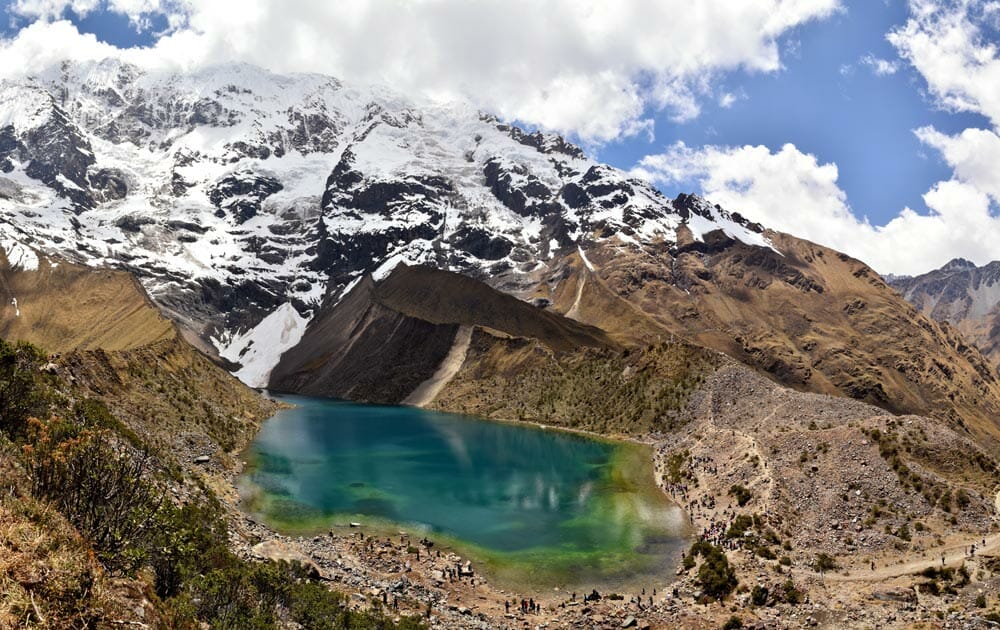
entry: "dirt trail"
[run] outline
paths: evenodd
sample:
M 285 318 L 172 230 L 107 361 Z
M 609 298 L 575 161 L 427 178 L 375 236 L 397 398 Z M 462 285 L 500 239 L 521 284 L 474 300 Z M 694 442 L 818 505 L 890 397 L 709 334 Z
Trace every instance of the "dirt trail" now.
M 990 536 L 971 538 L 961 543 L 949 545 L 944 550 L 944 562 L 941 561 L 941 551 L 936 551 L 933 557 L 916 559 L 911 561 L 870 570 L 853 571 L 848 575 L 832 573 L 820 574 L 810 571 L 795 571 L 799 574 L 820 577 L 826 580 L 841 582 L 862 581 L 879 581 L 914 574 L 930 567 L 948 566 L 952 567 L 961 565 L 968 557 L 968 550 L 971 545 L 976 544 L 976 557 L 993 555 L 1000 550 L 1000 534 L 994 534 Z M 998 514 L 1000 518 L 1000 492 L 998 492 L 995 499 Z
M 971 544 L 976 544 L 975 558 L 984 555 L 989 556 L 1000 549 L 1000 533 L 985 537 L 986 545 L 982 545 L 983 536 L 970 539 L 961 544 L 948 545 L 944 553 L 944 563 L 942 564 L 940 551 L 936 551 L 932 556 L 885 567 L 878 567 L 873 571 L 867 569 L 851 571 L 849 575 L 845 575 L 832 572 L 822 574 L 807 570 L 792 570 L 795 575 L 814 577 L 836 582 L 850 582 L 879 581 L 918 573 L 927 568 L 944 566 L 955 567 L 960 565 L 969 558 L 968 549 Z
M 404 400 L 403 404 L 415 406 L 424 406 L 432 401 L 444 387 L 458 372 L 465 360 L 471 340 L 472 326 L 461 326 L 456 334 L 452 347 L 433 376 L 425 381 Z

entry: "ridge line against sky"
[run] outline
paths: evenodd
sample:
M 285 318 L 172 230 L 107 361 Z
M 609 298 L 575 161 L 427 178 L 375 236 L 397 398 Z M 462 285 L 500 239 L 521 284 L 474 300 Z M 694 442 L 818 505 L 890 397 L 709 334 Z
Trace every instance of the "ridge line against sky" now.
M 12 0 L 3 4 L 6 25 L 0 30 L 0 76 L 28 75 L 65 58 L 92 61 L 114 56 L 147 67 L 186 69 L 223 61 L 245 61 L 279 72 L 312 71 L 356 82 L 381 82 L 412 96 L 471 100 L 476 106 L 525 125 L 560 132 L 582 143 L 596 157 L 652 181 L 668 194 L 690 190 L 771 227 L 848 252 L 884 273 L 921 273 L 960 256 L 982 265 L 1000 256 L 1000 74 L 1000 0 L 703 0 L 694 4 L 678 0 L 554 0 L 543 4 L 526 0 L 432 0 L 343 2 L 260 0 L 197 2 L 190 0 Z

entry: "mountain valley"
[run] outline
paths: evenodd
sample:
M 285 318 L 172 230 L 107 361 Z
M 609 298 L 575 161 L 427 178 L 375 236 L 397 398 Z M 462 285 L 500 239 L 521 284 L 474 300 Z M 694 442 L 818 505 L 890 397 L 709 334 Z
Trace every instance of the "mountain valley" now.
M 597 161 L 559 136 L 525 130 L 467 106 L 413 101 L 383 87 L 356 87 L 322 75 L 282 75 L 236 63 L 183 73 L 147 70 L 119 61 L 61 63 L 34 77 L 0 81 L 0 328 L 10 383 L 26 378 L 40 395 L 1 435 L 0 466 L 23 502 L 0 501 L 0 549 L 14 549 L 18 527 L 47 532 L 67 554 L 91 552 L 93 561 L 66 579 L 107 585 L 80 613 L 53 591 L 42 594 L 26 567 L 53 562 L 40 545 L 0 568 L 0 586 L 17 592 L 16 603 L 0 606 L 0 624 L 57 619 L 169 627 L 226 626 L 224 584 L 298 584 L 273 596 L 262 585 L 252 613 L 309 628 L 310 604 L 381 627 L 504 627 L 523 624 L 580 627 L 719 627 L 735 613 L 762 627 L 914 627 L 957 614 L 968 627 L 986 627 L 976 600 L 998 603 L 1000 380 L 994 331 L 993 268 L 957 261 L 924 277 L 885 279 L 851 256 L 760 225 L 692 194 L 668 198 L 649 183 Z M 295 534 L 276 531 L 245 512 L 238 484 L 257 430 L 279 406 L 253 389 L 383 404 L 404 404 L 639 443 L 653 451 L 656 482 L 687 514 L 696 543 L 647 606 L 621 597 L 582 602 L 557 589 L 531 596 L 545 607 L 537 616 L 511 615 L 502 604 L 520 596 L 493 584 L 487 569 L 449 578 L 450 564 L 415 542 L 384 541 L 363 526 Z M 145 537 L 142 548 L 103 549 L 68 508 L 46 525 L 39 471 L 64 459 L 31 459 L 50 445 L 70 450 L 95 435 L 122 448 L 114 462 L 152 459 L 150 478 L 164 499 L 152 512 L 213 507 L 205 531 L 169 526 L 182 542 L 175 548 Z M 187 563 L 176 575 L 156 549 L 169 548 Z M 307 571 L 252 581 L 258 567 Z M 113 569 L 128 552 L 140 557 L 135 571 Z

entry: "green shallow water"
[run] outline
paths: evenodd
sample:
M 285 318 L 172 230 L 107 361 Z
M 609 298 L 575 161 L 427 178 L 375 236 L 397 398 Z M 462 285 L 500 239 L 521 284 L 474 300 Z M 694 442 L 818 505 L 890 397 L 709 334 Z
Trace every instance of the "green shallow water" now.
M 650 449 L 639 445 L 595 439 L 571 433 L 405 407 L 371 405 L 284 395 L 278 399 L 296 405 L 268 419 L 248 453 L 249 468 L 240 483 L 247 509 L 281 532 L 305 534 L 360 521 L 371 531 L 393 533 L 403 528 L 472 557 L 496 581 L 510 585 L 603 587 L 665 581 L 688 539 L 684 514 L 653 485 Z

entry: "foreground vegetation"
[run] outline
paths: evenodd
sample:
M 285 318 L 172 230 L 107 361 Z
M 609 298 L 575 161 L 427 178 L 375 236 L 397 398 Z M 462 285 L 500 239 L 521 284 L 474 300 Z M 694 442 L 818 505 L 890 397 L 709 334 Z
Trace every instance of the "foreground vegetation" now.
M 0 342 L 0 551 L 0 627 L 98 627 L 135 614 L 135 601 L 150 609 L 140 611 L 147 625 L 176 628 L 196 628 L 205 623 L 216 628 L 267 628 L 293 623 L 309 628 L 416 628 L 420 621 L 405 618 L 397 622 L 378 611 L 350 610 L 347 598 L 315 580 L 299 564 L 248 562 L 236 556 L 228 547 L 229 533 L 223 509 L 210 490 L 179 472 L 113 416 L 100 401 L 85 397 L 45 369 L 45 354 L 29 344 Z M 196 489 L 185 502 L 171 499 L 183 480 Z

